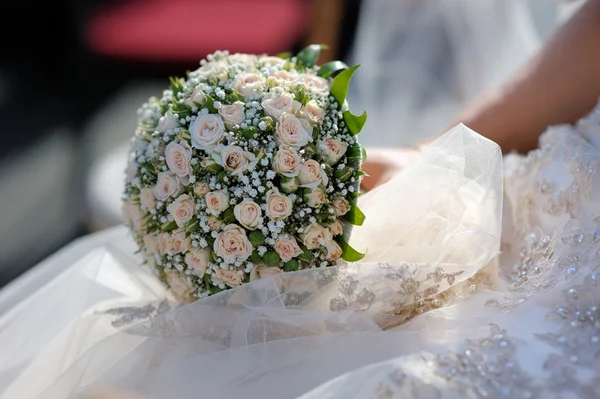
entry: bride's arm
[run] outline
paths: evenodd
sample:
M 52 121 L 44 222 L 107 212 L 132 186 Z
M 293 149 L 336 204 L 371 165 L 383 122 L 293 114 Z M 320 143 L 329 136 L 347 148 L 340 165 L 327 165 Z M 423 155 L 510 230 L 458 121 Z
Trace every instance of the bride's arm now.
M 594 107 L 600 96 L 600 0 L 589 0 L 555 35 L 551 40 L 544 45 L 540 52 L 517 72 L 507 83 L 485 95 L 462 113 L 452 126 L 460 121 L 479 133 L 497 142 L 505 153 L 512 151 L 526 152 L 536 147 L 539 135 L 550 125 L 572 123 L 584 116 Z

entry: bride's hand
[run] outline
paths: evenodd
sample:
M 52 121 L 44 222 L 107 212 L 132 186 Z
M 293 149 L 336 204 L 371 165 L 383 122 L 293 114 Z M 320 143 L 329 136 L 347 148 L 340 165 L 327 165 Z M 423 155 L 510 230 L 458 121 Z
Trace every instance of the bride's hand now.
M 363 178 L 361 185 L 363 190 L 368 191 L 373 189 L 380 185 L 384 184 L 409 165 L 415 161 L 419 154 L 418 150 L 407 148 L 384 149 L 380 148 L 366 148 L 368 156 L 367 161 L 362 165 L 363 171 L 369 175 Z

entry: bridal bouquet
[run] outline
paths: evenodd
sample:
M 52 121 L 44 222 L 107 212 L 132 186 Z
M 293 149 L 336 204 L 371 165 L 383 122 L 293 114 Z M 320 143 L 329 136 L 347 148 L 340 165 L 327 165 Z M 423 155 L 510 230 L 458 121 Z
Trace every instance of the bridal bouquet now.
M 146 261 L 158 276 L 181 301 L 189 302 L 256 279 L 282 272 L 336 265 L 341 260 L 357 261 L 363 256 L 348 245 L 347 239 L 352 225 L 361 225 L 365 217 L 354 203 L 359 194 L 360 165 L 366 154 L 355 138 L 366 121 L 366 113 L 356 117 L 349 111 L 346 96 L 351 77 L 357 68 L 335 61 L 319 67 L 315 65 L 321 46 L 311 45 L 293 57 L 286 54 L 277 57 L 217 52 L 202 60 L 199 69 L 188 73 L 186 79 L 172 78 L 170 87 L 161 98 L 152 98 L 139 109 L 139 120 L 128 164 L 124 200 L 124 215 Z

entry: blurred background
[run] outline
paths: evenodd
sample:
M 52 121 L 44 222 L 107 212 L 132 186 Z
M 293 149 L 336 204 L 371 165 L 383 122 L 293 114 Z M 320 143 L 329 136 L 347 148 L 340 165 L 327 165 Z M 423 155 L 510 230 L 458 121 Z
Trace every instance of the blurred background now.
M 543 0 L 120 0 L 23 0 L 1 2 L 3 39 L 0 66 L 0 287 L 76 238 L 120 223 L 120 195 L 128 142 L 134 131 L 137 107 L 150 96 L 160 94 L 168 85 L 168 77 L 196 68 L 200 59 L 219 48 L 237 52 L 276 54 L 288 50 L 296 51 L 310 43 L 329 43 L 330 49 L 322 54 L 320 63 L 335 59 L 362 64 L 353 81 L 349 100 L 354 110 L 368 109 L 369 120 L 360 140 L 367 146 L 384 147 L 406 145 L 440 132 L 467 102 L 511 73 L 582 3 Z

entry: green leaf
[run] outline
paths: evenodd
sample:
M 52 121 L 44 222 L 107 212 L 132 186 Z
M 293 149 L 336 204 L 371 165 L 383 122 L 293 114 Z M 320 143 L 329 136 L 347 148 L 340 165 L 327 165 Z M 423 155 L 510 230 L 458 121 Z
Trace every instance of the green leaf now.
M 348 262 L 355 262 L 360 260 L 364 258 L 365 254 L 361 253 L 357 251 L 353 248 L 345 241 L 343 237 L 340 236 L 338 239 L 339 244 L 342 249 L 342 259 Z
M 356 135 L 360 133 L 367 120 L 367 112 L 363 110 L 363 114 L 359 116 L 354 115 L 349 111 L 345 111 L 343 114 L 344 121 L 352 135 Z
M 292 55 L 291 52 L 283 52 L 276 55 L 274 56 L 276 57 L 284 59 L 288 59 L 291 58 Z
M 175 97 L 176 97 L 178 93 L 182 91 L 184 87 L 183 81 L 184 80 L 179 78 L 173 77 L 169 77 L 170 83 L 170 88 L 172 91 Z
M 177 229 L 177 225 L 175 221 L 170 221 L 172 222 L 167 222 L 162 225 L 161 227 L 161 231 L 164 232 L 169 232 L 174 230 Z
M 262 245 L 265 241 L 265 237 L 260 231 L 256 230 L 249 233 L 248 237 L 251 243 L 255 248 Z
M 294 259 L 291 259 L 291 260 L 285 263 L 284 266 L 284 270 L 287 272 L 297 271 L 299 268 L 299 264 L 298 260 Z
M 209 95 L 206 95 L 205 103 L 204 106 L 208 109 L 210 113 L 217 113 L 217 109 L 214 106 L 214 98 Z
M 278 264 L 280 260 L 280 257 L 276 252 L 272 251 L 267 251 L 263 256 L 263 260 L 265 264 L 273 266 Z
M 359 67 L 361 65 L 356 65 L 343 71 L 336 76 L 333 80 L 330 92 L 332 96 L 337 100 L 340 109 L 343 104 L 346 98 L 351 78 L 354 73 Z
M 349 201 L 350 205 L 350 211 L 344 216 L 347 221 L 352 224 L 356 226 L 362 226 L 366 218 L 366 217 L 355 202 L 351 200 Z
M 324 49 L 324 50 L 328 48 L 328 46 L 319 44 L 311 44 L 299 52 L 296 57 L 298 63 L 305 67 L 312 68 L 316 63 L 318 59 L 321 50 Z
M 224 211 L 223 216 L 222 214 L 223 221 L 225 224 L 229 224 L 235 222 L 236 218 L 235 217 L 234 211 L 232 208 L 228 208 L 228 209 Z
M 318 76 L 325 78 L 327 78 L 334 73 L 345 69 L 348 69 L 348 66 L 344 63 L 340 61 L 331 61 L 321 66 L 317 73 Z
M 356 143 L 349 147 L 347 151 L 346 156 L 349 162 L 356 162 L 365 161 L 367 157 L 367 154 L 365 149 L 360 144 Z

